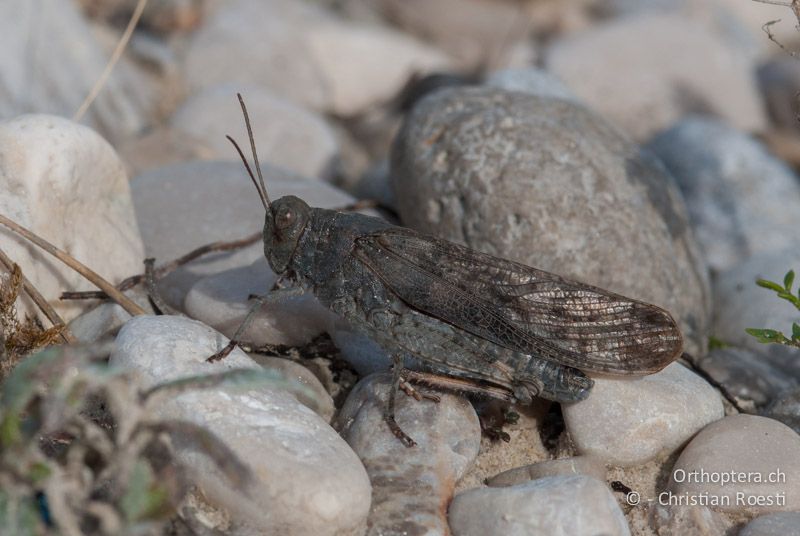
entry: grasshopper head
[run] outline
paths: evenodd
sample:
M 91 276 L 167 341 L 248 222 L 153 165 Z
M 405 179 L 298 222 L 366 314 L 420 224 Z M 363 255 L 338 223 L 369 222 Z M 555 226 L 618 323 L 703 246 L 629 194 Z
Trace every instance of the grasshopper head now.
M 309 220 L 310 208 L 304 201 L 294 196 L 284 196 L 271 204 L 271 210 L 267 210 L 263 232 L 264 248 L 265 255 L 271 267 L 278 275 L 285 272 L 297 247 L 298 242 Z

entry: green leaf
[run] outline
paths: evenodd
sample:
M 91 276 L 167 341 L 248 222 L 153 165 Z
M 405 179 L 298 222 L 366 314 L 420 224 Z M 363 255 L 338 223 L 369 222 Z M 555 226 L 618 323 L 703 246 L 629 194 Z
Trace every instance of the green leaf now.
M 783 292 L 784 288 L 779 284 L 768 280 L 762 279 L 758 279 L 756 282 L 757 285 L 777 292 Z
M 792 341 L 795 342 L 800 342 L 800 324 L 796 323 L 795 321 L 792 325 Z
M 752 336 L 756 337 L 758 341 L 765 344 L 774 343 L 784 343 L 789 340 L 779 331 L 770 329 L 746 328 L 745 331 Z
M 124 494 L 120 500 L 120 506 L 126 520 L 132 523 L 138 521 L 158 517 L 164 512 L 168 499 L 168 492 L 156 482 L 152 467 L 144 460 L 140 459 L 135 462 Z
M 784 285 L 785 289 L 789 292 L 791 292 L 791 287 L 792 287 L 795 276 L 795 274 L 794 270 L 789 270 L 791 271 L 787 272 L 784 278 Z
M 28 475 L 34 485 L 38 485 L 45 480 L 51 475 L 52 471 L 50 467 L 46 464 L 41 462 L 37 462 L 30 465 Z
M 730 346 L 730 344 L 717 337 L 713 336 L 709 336 L 708 346 L 708 350 L 710 351 L 715 349 L 719 349 L 726 348 Z
M 0 421 L 0 444 L 4 448 L 8 448 L 14 445 L 19 444 L 22 440 L 22 434 L 19 415 L 15 413 L 11 413 L 3 416 L 2 421 Z

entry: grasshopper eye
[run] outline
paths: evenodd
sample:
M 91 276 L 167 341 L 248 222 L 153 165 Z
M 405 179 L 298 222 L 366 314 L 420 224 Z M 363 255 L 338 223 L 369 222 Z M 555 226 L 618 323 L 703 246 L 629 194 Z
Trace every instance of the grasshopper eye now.
M 295 218 L 294 212 L 290 209 L 286 209 L 279 212 L 275 219 L 275 222 L 277 229 L 282 230 L 288 229 L 294 222 Z

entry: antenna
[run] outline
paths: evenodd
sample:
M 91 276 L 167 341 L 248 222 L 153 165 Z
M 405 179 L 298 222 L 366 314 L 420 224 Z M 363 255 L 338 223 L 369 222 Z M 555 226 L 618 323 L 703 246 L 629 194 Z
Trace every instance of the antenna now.
M 256 147 L 249 117 L 242 95 L 237 93 L 238 100 L 239 100 L 244 117 L 255 165 L 259 180 L 257 181 L 247 160 L 237 142 L 230 136 L 226 134 L 226 137 L 233 145 L 237 151 L 252 181 L 258 192 L 265 209 L 271 211 L 271 203 L 269 199 L 257 155 Z

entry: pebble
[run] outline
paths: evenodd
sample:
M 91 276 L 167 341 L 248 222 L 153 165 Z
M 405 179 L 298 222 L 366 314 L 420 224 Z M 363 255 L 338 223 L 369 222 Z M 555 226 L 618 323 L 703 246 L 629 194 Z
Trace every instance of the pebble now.
M 486 484 L 491 487 L 504 487 L 513 486 L 537 479 L 555 476 L 582 475 L 589 476 L 601 481 L 605 481 L 607 472 L 605 465 L 600 461 L 588 456 L 578 456 L 574 457 L 543 461 L 502 472 L 487 480 Z
M 455 497 L 449 509 L 450 526 L 454 536 L 481 536 L 489 534 L 502 534 L 506 536 L 568 536 L 601 534 L 611 536 L 631 534 L 626 521 L 615 499 L 605 483 L 589 476 L 576 475 L 572 476 L 553 476 L 510 487 L 496 488 L 479 488 L 463 492 Z
M 141 271 L 144 252 L 133 209 L 128 181 L 123 165 L 113 148 L 93 130 L 63 118 L 46 115 L 24 115 L 0 123 L 0 213 L 62 249 L 114 284 Z M 0 231 L 0 248 L 21 267 L 23 273 L 67 322 L 91 306 L 91 301 L 59 301 L 60 292 L 84 290 L 92 287 L 84 278 L 53 257 L 2 227 Z M 28 302 L 19 310 L 22 314 L 34 311 L 32 304 Z
M 309 108 L 346 116 L 391 99 L 414 73 L 425 73 L 448 65 L 447 57 L 437 50 L 401 33 L 374 25 L 358 24 L 337 18 L 317 4 L 288 0 L 233 0 L 211 12 L 206 22 L 193 34 L 187 50 L 186 75 L 190 88 L 197 89 L 221 83 L 260 86 Z M 258 36 L 257 45 L 253 41 L 253 35 Z M 257 66 L 243 69 L 242 65 Z
M 252 295 L 265 296 L 277 279 L 263 255 L 249 266 L 232 268 L 203 278 L 193 285 L 186 296 L 183 308 L 188 315 L 213 327 L 227 336 L 232 337 L 253 305 L 253 301 L 248 298 Z M 299 346 L 308 342 L 326 330 L 334 320 L 334 315 L 321 305 L 310 291 L 300 296 L 289 298 L 279 304 L 262 304 L 249 326 L 241 336 L 241 340 L 257 346 L 272 344 Z
M 157 407 L 158 417 L 188 420 L 204 427 L 221 439 L 249 466 L 255 479 L 248 497 L 229 484 L 212 463 L 189 447 L 182 448 L 177 441 L 178 457 L 190 472 L 191 479 L 201 488 L 207 501 L 228 511 L 235 524 L 228 534 L 362 535 L 370 503 L 370 484 L 364 468 L 350 448 L 321 417 L 297 401 L 294 395 L 282 389 L 262 388 L 245 392 L 219 388 L 213 388 L 184 394 Z M 225 337 L 199 322 L 176 316 L 140 316 L 129 321 L 120 331 L 110 361 L 111 365 L 137 371 L 146 385 L 198 374 L 219 372 L 236 368 L 258 368 L 257 364 L 237 348 L 222 362 L 208 364 L 204 359 L 228 343 Z
M 800 389 L 795 388 L 791 390 L 786 391 L 777 397 L 764 412 L 763 415 L 781 422 L 785 424 L 800 435 Z
M 654 507 L 650 511 L 650 523 L 658 536 L 728 536 L 733 528 L 734 522 L 723 514 L 714 511 L 705 506 L 673 505 L 666 505 L 656 502 Z
M 762 514 L 779 511 L 790 511 L 800 509 L 800 436 L 785 425 L 775 420 L 758 416 L 740 414 L 729 416 L 708 426 L 698 433 L 683 451 L 673 467 L 669 488 L 673 499 L 703 501 L 714 510 L 732 513 Z M 722 482 L 723 477 L 729 478 L 727 482 Z
M 244 150 L 248 145 L 248 137 L 236 92 L 241 93 L 246 103 L 261 160 L 306 177 L 315 178 L 329 178 L 335 169 L 338 158 L 337 140 L 332 130 L 321 116 L 260 88 L 228 84 L 222 84 L 205 89 L 189 97 L 175 113 L 170 122 L 173 128 L 197 139 L 211 149 L 208 158 L 240 161 L 237 153 L 225 136 L 230 134 Z
M 724 416 L 723 404 L 717 391 L 698 376 L 680 364 L 674 363 L 657 373 L 637 378 L 624 378 L 598 377 L 587 400 L 562 406 L 566 427 L 580 454 L 592 456 L 608 464 L 625 467 L 643 464 L 661 455 L 670 454 L 680 448 L 699 430 Z
M 800 383 L 797 378 L 787 375 L 773 365 L 761 355 L 747 349 L 730 347 L 713 349 L 706 355 L 698 360 L 703 370 L 740 400 L 752 401 L 755 406 L 762 407 L 767 404 L 779 393 L 796 386 Z
M 626 140 L 600 118 L 572 102 L 489 88 L 442 89 L 420 101 L 409 114 L 394 144 L 391 161 L 391 179 L 402 221 L 409 227 L 482 251 L 665 307 L 678 320 L 689 352 L 697 353 L 704 346 L 710 301 L 705 265 L 698 253 L 679 192 L 659 162 Z
M 478 418 L 470 403 L 464 398 L 441 392 L 441 401 L 437 403 L 427 400 L 417 401 L 400 391 L 396 397 L 396 422 L 418 444 L 411 448 L 406 447 L 389 429 L 383 418 L 384 405 L 388 392 L 389 374 L 378 374 L 362 379 L 351 392 L 337 419 L 341 434 L 361 459 L 368 472 L 373 490 L 372 508 L 368 520 L 368 536 L 403 534 L 447 535 L 448 531 L 445 506 L 451 499 L 455 483 L 463 474 L 478 454 L 481 434 Z
M 648 146 L 661 160 L 676 179 L 686 201 L 695 235 L 712 269 L 719 271 L 734 267 L 754 254 L 778 250 L 793 242 L 798 243 L 796 230 L 800 225 L 800 211 L 776 209 L 780 207 L 800 206 L 800 179 L 787 165 L 770 154 L 762 144 L 740 131 L 717 120 L 694 117 L 684 120 L 654 138 Z M 774 206 L 776 210 L 764 210 Z
M 248 354 L 252 359 L 261 366 L 266 369 L 279 371 L 286 377 L 291 378 L 306 387 L 310 400 L 300 399 L 299 401 L 311 409 L 316 411 L 327 423 L 331 422 L 336 410 L 333 399 L 316 375 L 304 365 L 286 358 L 259 354 Z
M 550 72 L 540 68 L 529 67 L 525 68 L 507 69 L 494 72 L 484 82 L 485 86 L 493 87 L 509 91 L 515 91 L 543 97 L 555 98 L 579 103 L 579 100 L 565 84 Z
M 778 129 L 796 132 L 800 130 L 797 119 L 797 110 L 796 99 L 797 89 L 800 85 L 800 68 L 791 56 L 785 58 L 780 56 L 761 64 L 757 71 L 758 81 L 772 125 Z
M 782 512 L 760 516 L 749 523 L 740 531 L 738 536 L 800 536 L 800 513 L 796 512 Z
M 374 11 L 374 18 L 382 18 L 422 40 L 431 42 L 451 56 L 462 70 L 472 70 L 487 66 L 494 66 L 508 62 L 513 52 L 514 44 L 524 42 L 529 32 L 529 26 L 520 22 L 522 8 L 512 2 L 500 2 L 488 0 L 360 0 L 350 3 L 348 12 L 352 13 L 359 8 L 363 11 L 365 7 Z
M 586 31 L 557 40 L 545 53 L 545 65 L 592 108 L 612 121 L 635 139 L 640 141 L 669 126 L 688 113 L 701 113 L 719 116 L 743 131 L 756 131 L 765 128 L 766 118 L 752 73 L 752 60 L 712 32 L 701 22 L 680 15 L 655 13 L 626 17 L 594 26 Z
M 3 73 L 3 90 L 0 96 L 0 118 L 6 119 L 23 113 L 37 112 L 72 117 L 75 113 L 104 69 L 110 55 L 74 3 L 49 0 L 37 3 L 26 0 L 5 0 L 3 4 L 3 16 L 0 20 L 0 31 L 4 45 L 0 54 L 0 69 Z M 139 132 L 150 122 L 156 103 L 156 95 L 145 77 L 140 76 L 123 57 L 112 73 L 91 107 L 87 110 L 84 121 L 107 137 L 116 140 Z
M 82 343 L 92 343 L 109 336 L 114 337 L 119 330 L 132 316 L 116 303 L 111 301 L 105 301 L 86 311 L 69 322 L 68 327 L 71 333 Z M 136 286 L 123 293 L 129 298 L 145 310 L 149 314 L 155 314 L 145 289 L 141 286 Z
M 800 377 L 800 363 L 793 348 L 776 345 L 764 345 L 745 332 L 745 328 L 770 328 L 790 333 L 792 322 L 798 321 L 798 311 L 792 304 L 777 297 L 775 292 L 755 285 L 756 279 L 763 278 L 782 283 L 785 274 L 791 268 L 800 274 L 800 254 L 795 246 L 786 250 L 769 253 L 756 254 L 749 259 L 721 273 L 715 278 L 713 287 L 714 307 L 712 334 L 726 343 L 751 350 L 764 356 L 772 365 L 791 377 Z

